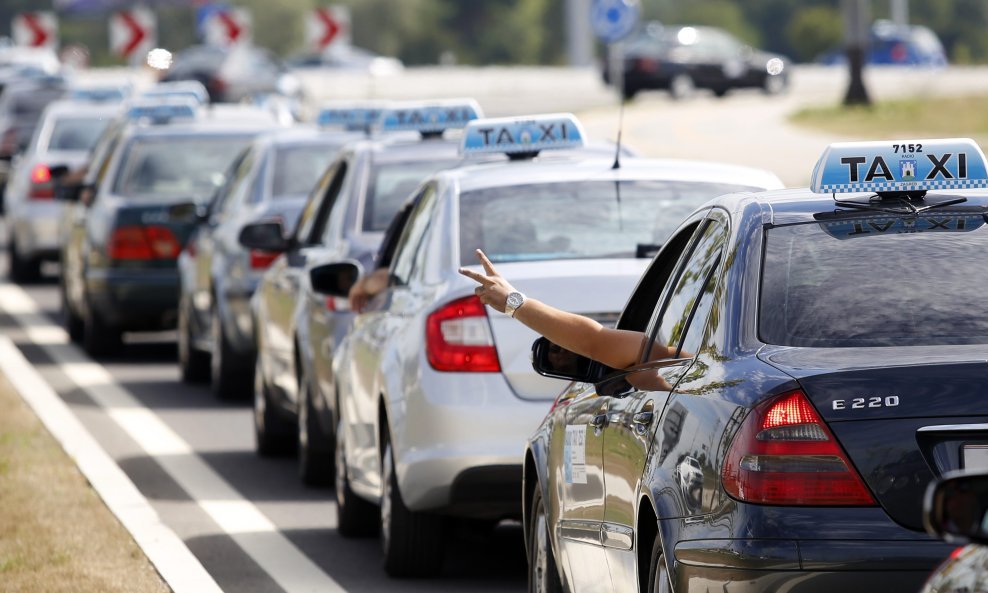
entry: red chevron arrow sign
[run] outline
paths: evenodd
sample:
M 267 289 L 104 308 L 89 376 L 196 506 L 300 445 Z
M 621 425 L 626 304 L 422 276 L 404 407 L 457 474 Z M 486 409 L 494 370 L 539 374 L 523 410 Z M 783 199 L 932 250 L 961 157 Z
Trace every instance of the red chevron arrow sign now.
M 340 5 L 317 8 L 312 11 L 306 22 L 307 40 L 310 47 L 316 51 L 321 51 L 334 44 L 348 44 L 350 35 L 350 17 L 348 7 Z
M 56 47 L 58 42 L 58 21 L 54 12 L 44 11 L 23 12 L 14 17 L 11 24 L 11 32 L 15 43 L 20 46 L 35 47 Z
M 148 9 L 139 7 L 133 9 L 120 11 L 113 14 L 109 23 L 110 47 L 111 51 L 120 57 L 127 58 L 143 54 L 153 48 L 156 42 L 156 21 L 154 13 Z
M 215 10 L 209 15 L 204 23 L 205 41 L 211 45 L 226 46 L 248 42 L 251 36 L 251 15 L 246 9 L 238 8 Z

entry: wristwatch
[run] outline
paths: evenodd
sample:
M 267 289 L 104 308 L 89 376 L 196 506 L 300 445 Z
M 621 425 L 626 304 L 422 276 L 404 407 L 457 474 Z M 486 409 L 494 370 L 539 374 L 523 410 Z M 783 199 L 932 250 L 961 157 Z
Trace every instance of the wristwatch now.
M 508 294 L 505 306 L 505 314 L 513 318 L 517 309 L 523 305 L 526 299 L 525 295 L 523 293 L 515 291 Z

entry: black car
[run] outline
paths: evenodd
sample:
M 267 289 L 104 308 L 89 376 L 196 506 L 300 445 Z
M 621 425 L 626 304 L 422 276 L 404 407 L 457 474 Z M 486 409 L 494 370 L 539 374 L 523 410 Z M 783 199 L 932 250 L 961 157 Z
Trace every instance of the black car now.
M 688 217 L 651 263 L 627 304 L 616 327 L 642 333 L 639 363 L 617 371 L 537 340 L 532 353 L 537 371 L 572 380 L 529 442 L 524 469 L 525 523 L 533 590 L 679 591 L 754 591 L 825 592 L 915 591 L 953 548 L 923 532 L 923 496 L 934 477 L 962 467 L 986 466 L 988 406 L 980 388 L 988 379 L 988 321 L 975 301 L 988 287 L 982 253 L 988 244 L 988 193 L 974 189 L 988 187 L 984 155 L 974 141 L 905 141 L 831 145 L 816 168 L 811 189 L 732 194 L 715 199 Z M 672 358 L 654 360 L 648 355 L 657 347 L 676 351 Z
M 208 91 L 210 102 L 237 102 L 256 95 L 266 93 L 276 93 L 298 100 L 302 99 L 303 92 L 300 81 L 282 61 L 267 49 L 250 45 L 227 47 L 200 45 L 190 47 L 176 54 L 172 65 L 162 78 L 162 82 L 193 80 L 201 82 Z
M 703 26 L 663 26 L 657 23 L 650 23 L 624 44 L 622 93 L 625 98 L 633 98 L 639 91 L 655 89 L 668 91 L 674 99 L 688 98 L 697 89 L 707 89 L 722 97 L 734 88 L 758 88 L 769 94 L 776 94 L 786 90 L 789 82 L 789 60 L 781 55 L 758 50 L 744 44 L 728 33 L 718 28 Z M 605 69 L 605 79 L 610 79 L 609 72 Z
M 101 161 L 90 164 L 91 183 L 87 183 L 66 215 L 65 240 L 61 250 L 63 315 L 68 334 L 93 355 L 107 354 L 119 348 L 123 332 L 171 329 L 176 326 L 179 289 L 178 256 L 199 221 L 198 212 L 224 180 L 224 171 L 257 134 L 277 127 L 273 119 L 257 117 L 257 109 L 245 106 L 233 111 L 209 109 L 197 116 L 172 122 L 158 118 L 155 124 L 136 123 L 120 125 L 96 149 Z

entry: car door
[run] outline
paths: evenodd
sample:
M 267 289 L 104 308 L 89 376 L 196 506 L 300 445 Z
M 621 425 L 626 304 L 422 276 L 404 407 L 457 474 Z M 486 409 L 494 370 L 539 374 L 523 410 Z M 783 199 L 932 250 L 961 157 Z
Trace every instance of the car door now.
M 640 365 L 625 377 L 625 391 L 610 398 L 604 432 L 604 474 L 606 502 L 601 532 L 609 566 L 617 589 L 635 586 L 638 577 L 635 555 L 635 537 L 639 495 L 643 473 L 651 454 L 663 458 L 669 450 L 651 451 L 654 434 L 675 386 L 689 368 L 696 351 L 712 302 L 714 273 L 721 259 L 727 232 L 724 222 L 708 218 L 700 224 L 669 281 L 653 290 L 660 295 L 646 333 L 647 340 Z M 682 489 L 686 501 L 696 500 L 691 510 L 699 510 L 702 488 L 702 476 L 695 458 L 685 457 L 677 462 L 674 477 L 675 487 Z M 651 361 L 649 354 L 654 347 L 675 349 L 671 360 Z M 667 416 L 674 419 L 677 413 L 673 412 Z M 656 361 L 664 366 L 655 368 Z

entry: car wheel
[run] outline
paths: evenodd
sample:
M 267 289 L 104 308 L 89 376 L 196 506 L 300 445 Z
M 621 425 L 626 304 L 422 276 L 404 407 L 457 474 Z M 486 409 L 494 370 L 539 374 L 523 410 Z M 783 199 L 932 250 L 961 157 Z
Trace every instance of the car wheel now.
M 343 536 L 347 538 L 375 535 L 378 529 L 378 510 L 376 506 L 355 494 L 350 487 L 347 468 L 345 435 L 343 420 L 338 411 L 339 419 L 337 423 L 336 433 L 335 462 L 335 484 L 337 507 L 337 531 Z
M 384 554 L 384 568 L 389 575 L 395 577 L 429 577 L 438 575 L 441 569 L 444 552 L 443 522 L 441 517 L 409 510 L 404 504 L 398 486 L 391 444 L 389 438 L 384 444 L 384 453 L 382 459 L 382 495 L 380 512 L 382 545 Z
M 297 442 L 299 475 L 304 483 L 311 486 L 322 486 L 333 482 L 334 457 L 332 435 L 327 435 L 323 430 L 312 401 L 313 392 L 306 372 L 302 371 L 299 381 L 298 395 Z
M 548 523 L 542 499 L 540 486 L 536 485 L 532 500 L 532 515 L 529 526 L 528 556 L 529 560 L 528 573 L 528 593 L 562 593 L 563 589 L 550 541 Z
M 263 456 L 283 455 L 291 452 L 295 442 L 294 429 L 277 411 L 271 404 L 267 387 L 263 377 L 261 365 L 257 363 L 254 374 L 254 414 L 255 444 L 257 453 Z
M 82 342 L 83 349 L 91 356 L 96 357 L 113 354 L 119 350 L 122 345 L 122 331 L 110 325 L 103 320 L 98 312 L 94 311 L 87 297 L 82 317 L 83 321 Z
M 84 319 L 74 312 L 67 295 L 67 290 L 64 283 L 64 278 L 60 282 L 60 316 L 61 324 L 68 335 L 71 342 L 78 343 L 82 342 L 84 333 Z
M 207 381 L 210 377 L 210 359 L 209 354 L 195 348 L 193 344 L 190 304 L 187 298 L 180 298 L 178 313 L 178 336 L 177 340 L 178 360 L 182 381 L 188 383 L 201 383 Z
M 213 346 L 213 350 L 210 357 L 210 376 L 212 392 L 219 399 L 224 400 L 239 399 L 249 393 L 250 384 L 247 379 L 251 376 L 249 372 L 249 365 L 243 356 L 238 356 L 230 344 L 223 329 L 219 311 L 214 308 L 211 315 L 210 329 Z
M 35 282 L 40 279 L 41 271 L 40 269 L 41 263 L 37 258 L 30 258 L 22 257 L 15 241 L 12 237 L 9 244 L 9 275 L 11 280 L 16 283 L 26 283 Z
M 775 75 L 769 75 L 764 79 L 762 89 L 765 94 L 770 95 L 775 95 L 783 93 L 787 86 L 787 82 L 783 76 Z
M 695 92 L 695 87 L 693 79 L 687 74 L 676 74 L 671 80 L 669 89 L 671 97 L 675 100 L 684 100 L 692 97 Z
M 666 564 L 662 552 L 660 537 L 656 535 L 652 548 L 647 591 L 654 593 L 670 593 L 672 590 L 670 583 Z

